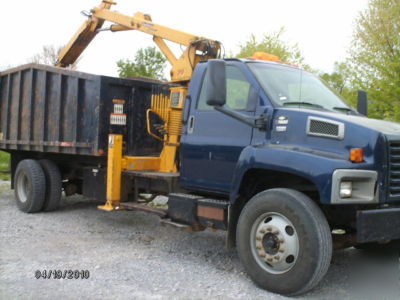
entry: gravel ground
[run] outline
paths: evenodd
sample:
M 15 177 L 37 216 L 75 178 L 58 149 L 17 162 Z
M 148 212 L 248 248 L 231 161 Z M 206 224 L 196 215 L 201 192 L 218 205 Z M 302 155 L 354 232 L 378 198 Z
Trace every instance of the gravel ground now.
M 13 193 L 9 188 L 9 182 L 0 182 L 0 299 L 49 299 L 58 296 L 68 299 L 172 299 L 286 299 L 281 296 L 267 292 L 256 287 L 244 272 L 235 250 L 225 250 L 224 245 L 225 233 L 208 231 L 196 233 L 189 233 L 173 228 L 160 226 L 158 217 L 140 212 L 105 212 L 95 209 L 98 203 L 79 197 L 64 198 L 60 211 L 49 213 L 25 214 L 17 210 L 13 198 Z M 303 297 L 309 299 L 400 299 L 399 277 L 399 256 L 383 253 L 367 254 L 355 249 L 348 249 L 335 252 L 330 270 L 319 286 Z M 35 279 L 35 270 L 50 270 L 86 269 L 90 271 L 90 279 Z

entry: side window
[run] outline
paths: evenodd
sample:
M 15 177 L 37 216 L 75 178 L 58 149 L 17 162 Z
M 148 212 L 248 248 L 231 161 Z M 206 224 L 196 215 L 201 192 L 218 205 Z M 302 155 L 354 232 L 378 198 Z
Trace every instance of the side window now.
M 226 106 L 232 109 L 237 110 L 245 110 L 248 102 L 250 89 L 250 84 L 247 80 L 243 74 L 240 69 L 234 66 L 226 66 L 227 86 L 227 93 Z M 198 101 L 197 108 L 199 110 L 213 110 L 212 106 L 207 105 L 206 100 L 206 91 L 208 84 L 207 75 L 203 82 L 202 87 Z

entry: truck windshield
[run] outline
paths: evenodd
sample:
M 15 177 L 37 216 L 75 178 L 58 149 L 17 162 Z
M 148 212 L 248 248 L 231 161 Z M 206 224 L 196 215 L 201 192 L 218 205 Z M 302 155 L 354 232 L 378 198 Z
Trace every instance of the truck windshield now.
M 324 109 L 337 112 L 348 113 L 354 113 L 354 111 L 337 95 L 319 79 L 315 76 L 303 70 L 287 66 L 277 65 L 262 63 L 249 63 L 248 65 L 267 94 L 275 104 L 280 106 L 295 107 L 304 107 L 316 109 Z

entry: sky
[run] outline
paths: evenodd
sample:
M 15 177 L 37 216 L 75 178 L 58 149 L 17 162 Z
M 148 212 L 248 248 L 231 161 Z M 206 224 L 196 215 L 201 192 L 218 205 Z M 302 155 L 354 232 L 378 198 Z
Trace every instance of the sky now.
M 227 53 L 238 53 L 239 44 L 245 42 L 252 33 L 261 38 L 263 34 L 278 31 L 282 26 L 286 29 L 284 40 L 290 43 L 297 43 L 307 63 L 313 68 L 327 72 L 332 72 L 334 62 L 344 60 L 350 45 L 355 19 L 360 11 L 366 9 L 368 0 L 249 0 L 245 1 L 207 0 L 198 1 L 184 0 L 141 0 L 114 0 L 118 3 L 112 9 L 131 16 L 137 11 L 150 14 L 154 23 L 166 26 L 193 34 L 221 41 L 224 45 Z M 24 64 L 35 54 L 40 52 L 43 45 L 65 45 L 86 18 L 79 13 L 83 10 L 88 11 L 99 4 L 101 0 L 69 0 L 65 1 L 53 0 L 13 0 L 4 2 L 0 12 L 0 68 Z M 101 31 L 84 52 L 78 67 L 80 71 L 117 77 L 116 61 L 125 58 L 133 58 L 136 51 L 140 48 L 154 45 L 151 36 L 140 32 L 130 31 L 113 33 Z M 175 47 L 174 51 L 179 51 L 179 47 Z

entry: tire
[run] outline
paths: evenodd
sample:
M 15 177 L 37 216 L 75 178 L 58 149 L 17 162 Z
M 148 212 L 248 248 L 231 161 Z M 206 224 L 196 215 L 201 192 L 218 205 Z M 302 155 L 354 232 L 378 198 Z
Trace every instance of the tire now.
M 61 200 L 62 190 L 62 179 L 60 171 L 56 164 L 49 160 L 39 160 L 39 162 L 44 172 L 46 180 L 46 191 L 45 200 L 43 204 L 42 211 L 53 211 L 57 209 Z
M 332 240 L 331 231 L 327 221 L 319 207 L 307 196 L 295 190 L 281 188 L 264 191 L 254 196 L 245 206 L 240 215 L 237 227 L 237 245 L 239 257 L 247 272 L 254 282 L 262 288 L 272 292 L 290 296 L 300 295 L 314 288 L 320 281 L 326 273 L 329 267 L 332 255 Z
M 24 212 L 29 213 L 33 213 L 41 211 L 43 204 L 45 200 L 46 184 L 45 175 L 40 165 L 37 161 L 29 159 L 21 161 L 18 165 L 15 174 L 14 179 L 15 187 L 14 187 L 16 203 L 19 209 Z

